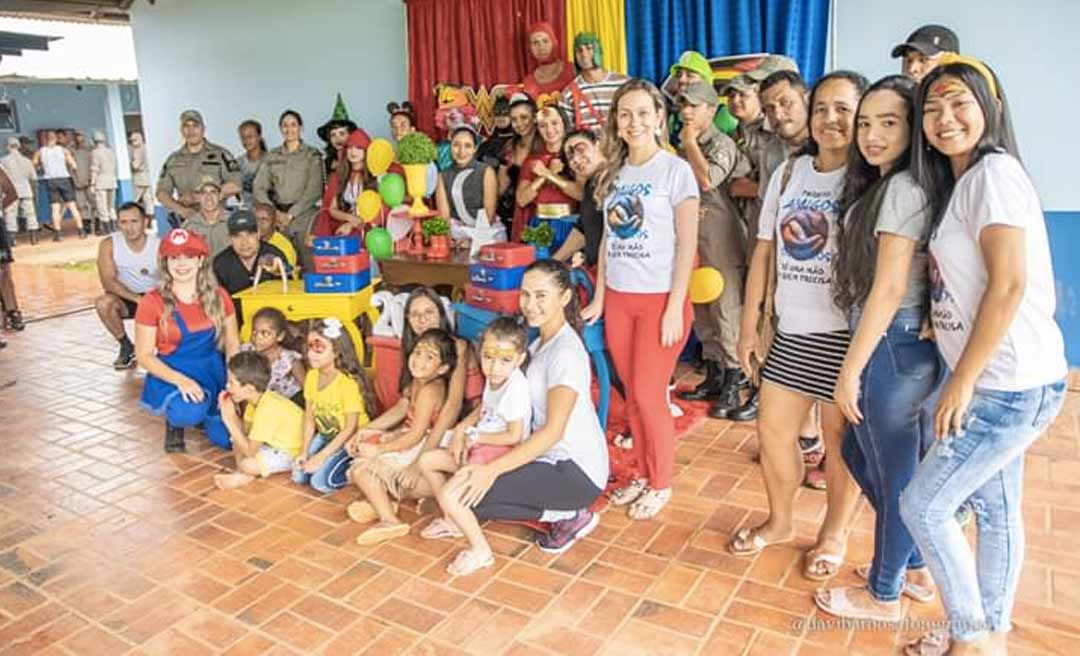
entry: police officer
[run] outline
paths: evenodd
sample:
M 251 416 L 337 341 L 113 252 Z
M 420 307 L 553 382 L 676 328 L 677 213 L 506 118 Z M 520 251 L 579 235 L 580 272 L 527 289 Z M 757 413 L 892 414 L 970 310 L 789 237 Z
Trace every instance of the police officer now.
M 96 229 L 96 234 L 109 234 L 116 228 L 115 223 L 117 219 L 115 202 L 118 184 L 117 175 L 117 163 L 115 153 L 106 145 L 106 134 L 102 131 L 96 130 L 93 137 L 95 146 L 91 154 L 89 191 L 93 194 L 94 203 L 98 218 Z
M 711 83 L 695 80 L 677 95 L 683 127 L 681 132 L 679 154 L 689 162 L 701 191 L 698 249 L 701 265 L 717 269 L 723 276 L 725 284 L 720 298 L 709 304 L 694 304 L 694 330 L 702 344 L 702 353 L 706 366 L 706 378 L 696 389 L 679 394 L 684 399 L 716 401 L 709 410 L 711 416 L 724 418 L 727 412 L 741 406 L 738 390 L 749 385 L 739 366 L 735 350 L 741 321 L 742 290 L 745 273 L 745 234 L 737 209 L 728 194 L 727 185 L 730 180 L 750 173 L 749 162 L 731 138 L 721 132 L 713 123 L 719 98 Z
M 180 115 L 181 131 L 185 144 L 169 155 L 163 165 L 157 185 L 157 199 L 170 213 L 170 224 L 175 227 L 195 215 L 199 206 L 197 190 L 203 178 L 209 176 L 219 184 L 221 200 L 241 192 L 241 175 L 239 166 L 228 150 L 205 139 L 205 128 L 202 116 L 197 110 L 189 109 Z
M 75 186 L 75 201 L 81 215 L 87 222 L 87 232 L 91 231 L 96 223 L 97 215 L 93 194 L 90 190 L 90 170 L 92 155 L 92 147 L 86 143 L 84 134 L 80 131 L 74 131 L 73 144 L 70 148 L 76 164 L 73 179 Z
M 211 250 L 210 257 L 215 257 L 229 247 L 230 243 L 227 225 L 227 217 L 223 208 L 221 186 L 215 177 L 210 174 L 202 178 L 195 191 L 198 205 L 196 210 L 192 212 L 189 218 L 185 219 L 180 227 L 186 230 L 200 234 L 207 242 Z
M 304 143 L 301 138 L 302 120 L 299 114 L 292 110 L 285 110 L 278 121 L 283 137 L 283 144 L 270 150 L 259 169 L 253 185 L 255 202 L 272 204 L 277 211 L 276 223 L 293 244 L 301 260 L 301 265 L 305 271 L 311 271 L 311 253 L 306 242 L 317 210 L 316 205 L 323 192 L 323 171 L 320 151 Z

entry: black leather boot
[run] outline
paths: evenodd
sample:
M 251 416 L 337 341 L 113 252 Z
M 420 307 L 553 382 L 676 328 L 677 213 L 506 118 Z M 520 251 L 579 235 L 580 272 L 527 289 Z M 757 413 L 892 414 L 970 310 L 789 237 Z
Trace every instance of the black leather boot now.
M 164 447 L 165 453 L 172 453 L 185 452 L 186 450 L 184 439 L 184 429 L 180 427 L 174 427 L 167 424 Z
M 718 399 L 725 384 L 725 372 L 716 361 L 705 360 L 705 378 L 694 390 L 682 391 L 677 394 L 678 398 L 690 401 L 712 401 Z
M 750 395 L 743 405 L 735 409 L 728 412 L 727 418 L 733 421 L 739 422 L 750 421 L 756 419 L 758 413 L 759 395 L 759 389 L 751 387 Z
M 742 404 L 739 394 L 740 390 L 749 385 L 749 381 L 739 368 L 727 368 L 724 374 L 724 384 L 716 401 L 710 408 L 708 412 L 709 416 L 715 418 L 728 418 L 729 413 L 739 408 Z

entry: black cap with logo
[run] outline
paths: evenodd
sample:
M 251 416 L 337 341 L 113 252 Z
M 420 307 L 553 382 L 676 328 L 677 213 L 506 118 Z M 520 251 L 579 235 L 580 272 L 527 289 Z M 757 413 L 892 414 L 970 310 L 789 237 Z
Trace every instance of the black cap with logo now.
M 250 210 L 240 209 L 233 212 L 229 218 L 227 223 L 229 235 L 233 235 L 245 232 L 258 232 L 258 223 L 256 217 Z
M 929 24 L 920 27 L 910 34 L 905 42 L 894 47 L 890 56 L 894 58 L 903 56 L 908 49 L 914 49 L 926 56 L 932 56 L 942 52 L 960 52 L 958 36 L 950 29 L 941 25 Z

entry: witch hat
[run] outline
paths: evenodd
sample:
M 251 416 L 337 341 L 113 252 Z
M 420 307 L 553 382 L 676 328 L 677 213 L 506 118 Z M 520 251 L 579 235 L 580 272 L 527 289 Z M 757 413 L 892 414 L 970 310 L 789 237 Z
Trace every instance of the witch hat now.
M 357 125 L 349 118 L 348 111 L 340 93 L 338 91 L 331 118 L 325 123 L 317 129 L 317 134 L 324 142 L 329 143 L 329 132 L 333 129 L 339 127 L 345 127 L 351 132 L 357 129 Z

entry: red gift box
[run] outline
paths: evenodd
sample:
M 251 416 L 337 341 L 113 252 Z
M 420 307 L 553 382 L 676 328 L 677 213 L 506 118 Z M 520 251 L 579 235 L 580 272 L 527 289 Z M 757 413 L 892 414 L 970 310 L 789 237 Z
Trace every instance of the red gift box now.
M 510 268 L 528 266 L 537 258 L 534 247 L 528 244 L 505 242 L 483 245 L 479 251 L 477 261 L 483 264 L 497 268 Z
M 470 284 L 466 286 L 465 303 L 482 309 L 496 312 L 510 314 L 516 314 L 519 309 L 519 301 L 520 293 L 518 289 L 508 290 L 495 290 L 478 287 Z
M 367 250 L 351 255 L 339 255 L 313 256 L 314 273 L 325 274 L 357 273 L 369 269 L 370 264 Z

